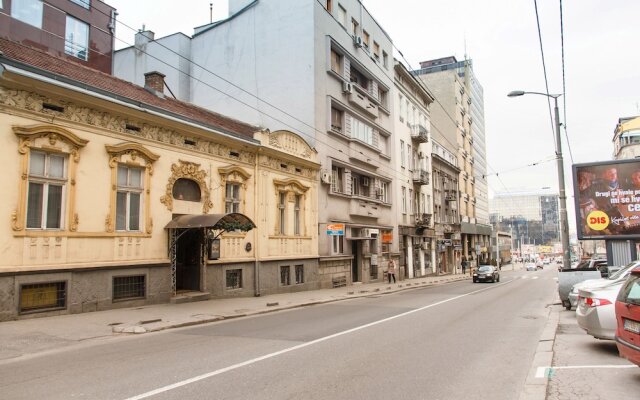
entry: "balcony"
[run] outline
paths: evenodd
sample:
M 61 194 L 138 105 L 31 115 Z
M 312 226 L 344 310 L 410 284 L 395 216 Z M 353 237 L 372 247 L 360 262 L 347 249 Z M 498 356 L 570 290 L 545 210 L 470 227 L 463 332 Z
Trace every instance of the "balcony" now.
M 428 142 L 428 131 L 426 127 L 420 124 L 415 124 L 417 125 L 413 125 L 412 133 L 411 134 L 412 139 L 413 139 L 419 143 L 424 143 Z
M 413 181 L 415 184 L 424 185 L 428 185 L 430 181 L 429 178 L 429 172 L 425 170 L 419 169 L 417 169 L 413 171 Z
M 352 90 L 348 95 L 349 102 L 363 111 L 368 114 L 368 116 L 374 119 L 378 118 L 378 106 L 372 101 L 368 97 L 368 96 L 358 90 Z
M 368 201 L 362 198 L 355 198 L 355 197 L 350 200 L 350 209 L 349 211 L 351 216 L 355 216 L 371 218 L 378 219 L 381 213 L 380 206 L 377 202 L 373 201 Z
M 421 214 L 416 214 L 415 217 L 415 225 L 418 226 L 429 226 L 431 221 L 432 214 L 428 213 L 423 213 Z
M 455 195 L 453 194 L 446 194 L 445 197 L 445 201 L 448 202 L 453 202 L 457 201 L 457 199 Z

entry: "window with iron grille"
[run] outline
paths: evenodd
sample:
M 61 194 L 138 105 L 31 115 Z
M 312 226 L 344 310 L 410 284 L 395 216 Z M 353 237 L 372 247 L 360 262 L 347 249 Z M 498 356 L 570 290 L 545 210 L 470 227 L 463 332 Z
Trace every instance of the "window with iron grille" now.
M 226 289 L 238 289 L 242 288 L 242 269 L 231 269 L 226 271 Z
M 46 282 L 48 283 L 26 284 L 20 286 L 20 299 L 19 312 L 22 313 L 53 310 L 66 308 L 66 282 Z
M 280 269 L 280 282 L 282 286 L 287 286 L 291 284 L 290 277 L 290 266 L 281 266 Z
M 296 265 L 295 268 L 295 282 L 296 284 L 300 284 L 304 283 L 304 265 Z
M 112 297 L 113 301 L 129 299 L 142 298 L 146 296 L 146 275 L 135 275 L 133 276 L 128 276 L 114 277 L 113 282 Z

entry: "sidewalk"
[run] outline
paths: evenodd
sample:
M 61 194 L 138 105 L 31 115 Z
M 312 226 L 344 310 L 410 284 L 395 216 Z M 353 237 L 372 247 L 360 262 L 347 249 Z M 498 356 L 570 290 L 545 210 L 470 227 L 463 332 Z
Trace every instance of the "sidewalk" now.
M 443 284 L 472 278 L 467 274 L 432 276 L 404 280 L 394 284 L 382 283 L 358 284 L 346 287 L 253 297 L 221 299 L 179 304 L 163 304 L 78 314 L 65 315 L 4 322 L 0 323 L 0 363 L 9 361 L 16 358 L 78 344 L 91 339 L 107 339 L 125 334 L 140 334 L 246 316 L 311 305 L 331 302 L 383 293 L 390 293 L 420 287 Z M 513 268 L 508 266 L 502 270 Z

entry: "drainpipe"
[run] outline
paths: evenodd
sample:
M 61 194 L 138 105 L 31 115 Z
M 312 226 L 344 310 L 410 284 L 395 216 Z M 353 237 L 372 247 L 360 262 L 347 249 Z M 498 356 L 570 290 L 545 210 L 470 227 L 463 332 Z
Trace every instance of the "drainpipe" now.
M 254 250 L 254 284 L 255 288 L 254 297 L 261 297 L 260 288 L 260 263 L 259 258 L 261 242 L 259 236 L 261 232 L 261 227 L 263 230 L 265 226 L 261 226 L 261 222 L 258 218 L 259 214 L 259 204 L 260 200 L 258 197 L 258 182 L 259 178 L 258 171 L 259 156 L 261 152 L 261 148 L 259 147 L 256 152 L 254 167 L 254 219 L 257 221 L 254 236 L 255 241 Z

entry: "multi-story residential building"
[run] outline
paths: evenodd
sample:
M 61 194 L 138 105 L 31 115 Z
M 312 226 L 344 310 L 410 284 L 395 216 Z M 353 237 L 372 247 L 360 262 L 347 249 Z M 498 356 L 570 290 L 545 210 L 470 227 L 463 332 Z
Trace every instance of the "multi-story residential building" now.
M 458 207 L 460 195 L 458 181 L 460 172 L 457 155 L 440 144 L 437 140 L 433 139 L 432 148 L 433 206 L 436 240 L 436 273 L 455 273 L 461 262 L 461 253 L 462 247 L 460 229 L 460 217 Z
M 398 236 L 396 228 L 393 180 L 395 173 L 392 157 L 394 152 L 391 90 L 394 72 L 391 39 L 358 0 L 331 1 L 305 0 L 230 0 L 228 19 L 196 28 L 192 38 L 179 34 L 157 39 L 149 32 L 141 32 L 136 39 L 136 46 L 116 52 L 114 74 L 135 83 L 140 72 L 153 68 L 165 74 L 169 87 L 181 99 L 269 129 L 289 129 L 301 135 L 318 153 L 318 160 L 322 166 L 320 188 L 318 192 L 319 274 L 336 282 L 376 281 L 383 278 L 382 266 L 391 257 L 398 257 Z M 172 66 L 158 65 L 155 58 L 167 61 Z M 400 264 L 400 277 L 405 271 Z
M 482 87 L 473 72 L 472 60 L 457 61 L 455 57 L 447 57 L 439 59 L 421 62 L 421 69 L 413 71 L 433 93 L 437 100 L 432 112 L 432 123 L 435 132 L 440 131 L 439 141 L 457 154 L 460 171 L 459 182 L 461 195 L 459 209 L 461 219 L 460 225 L 462 248 L 462 257 L 470 260 L 486 258 L 491 232 L 488 210 L 488 188 L 486 180 L 486 151 L 484 125 L 484 107 Z
M 162 74 L 150 71 L 144 88 L 7 39 L 0 39 L 0 121 L 3 195 L 0 204 L 7 222 L 0 234 L 0 246 L 7 250 L 0 263 L 0 320 L 41 315 L 82 312 L 173 301 L 279 293 L 319 288 L 318 262 L 317 199 L 319 166 L 315 152 L 301 137 L 289 131 L 269 131 L 164 96 Z
M 435 233 L 432 217 L 433 213 L 431 176 L 431 161 L 432 145 L 429 139 L 430 121 L 430 106 L 434 99 L 422 83 L 413 76 L 401 62 L 394 60 L 395 64 L 394 90 L 392 94 L 395 104 L 394 139 L 396 147 L 394 158 L 400 162 L 396 164 L 396 175 L 394 182 L 398 190 L 395 190 L 395 203 L 401 205 L 398 209 L 398 227 L 400 251 L 400 265 L 406 265 L 407 276 L 411 278 L 435 272 Z
M 490 204 L 491 208 L 491 224 L 500 231 L 512 233 L 515 247 L 519 249 L 522 245 L 551 245 L 560 241 L 559 220 L 559 195 L 542 192 L 510 192 L 508 193 L 496 193 Z
M 640 157 L 640 116 L 635 116 L 633 117 L 619 118 L 618 123 L 614 131 L 613 141 L 614 147 L 613 158 L 618 160 L 621 159 L 630 159 Z
M 96 0 L 5 0 L 0 2 L 0 36 L 13 41 L 36 47 L 61 58 L 110 74 L 112 70 L 112 59 L 114 42 L 115 20 L 115 10 L 104 2 Z

